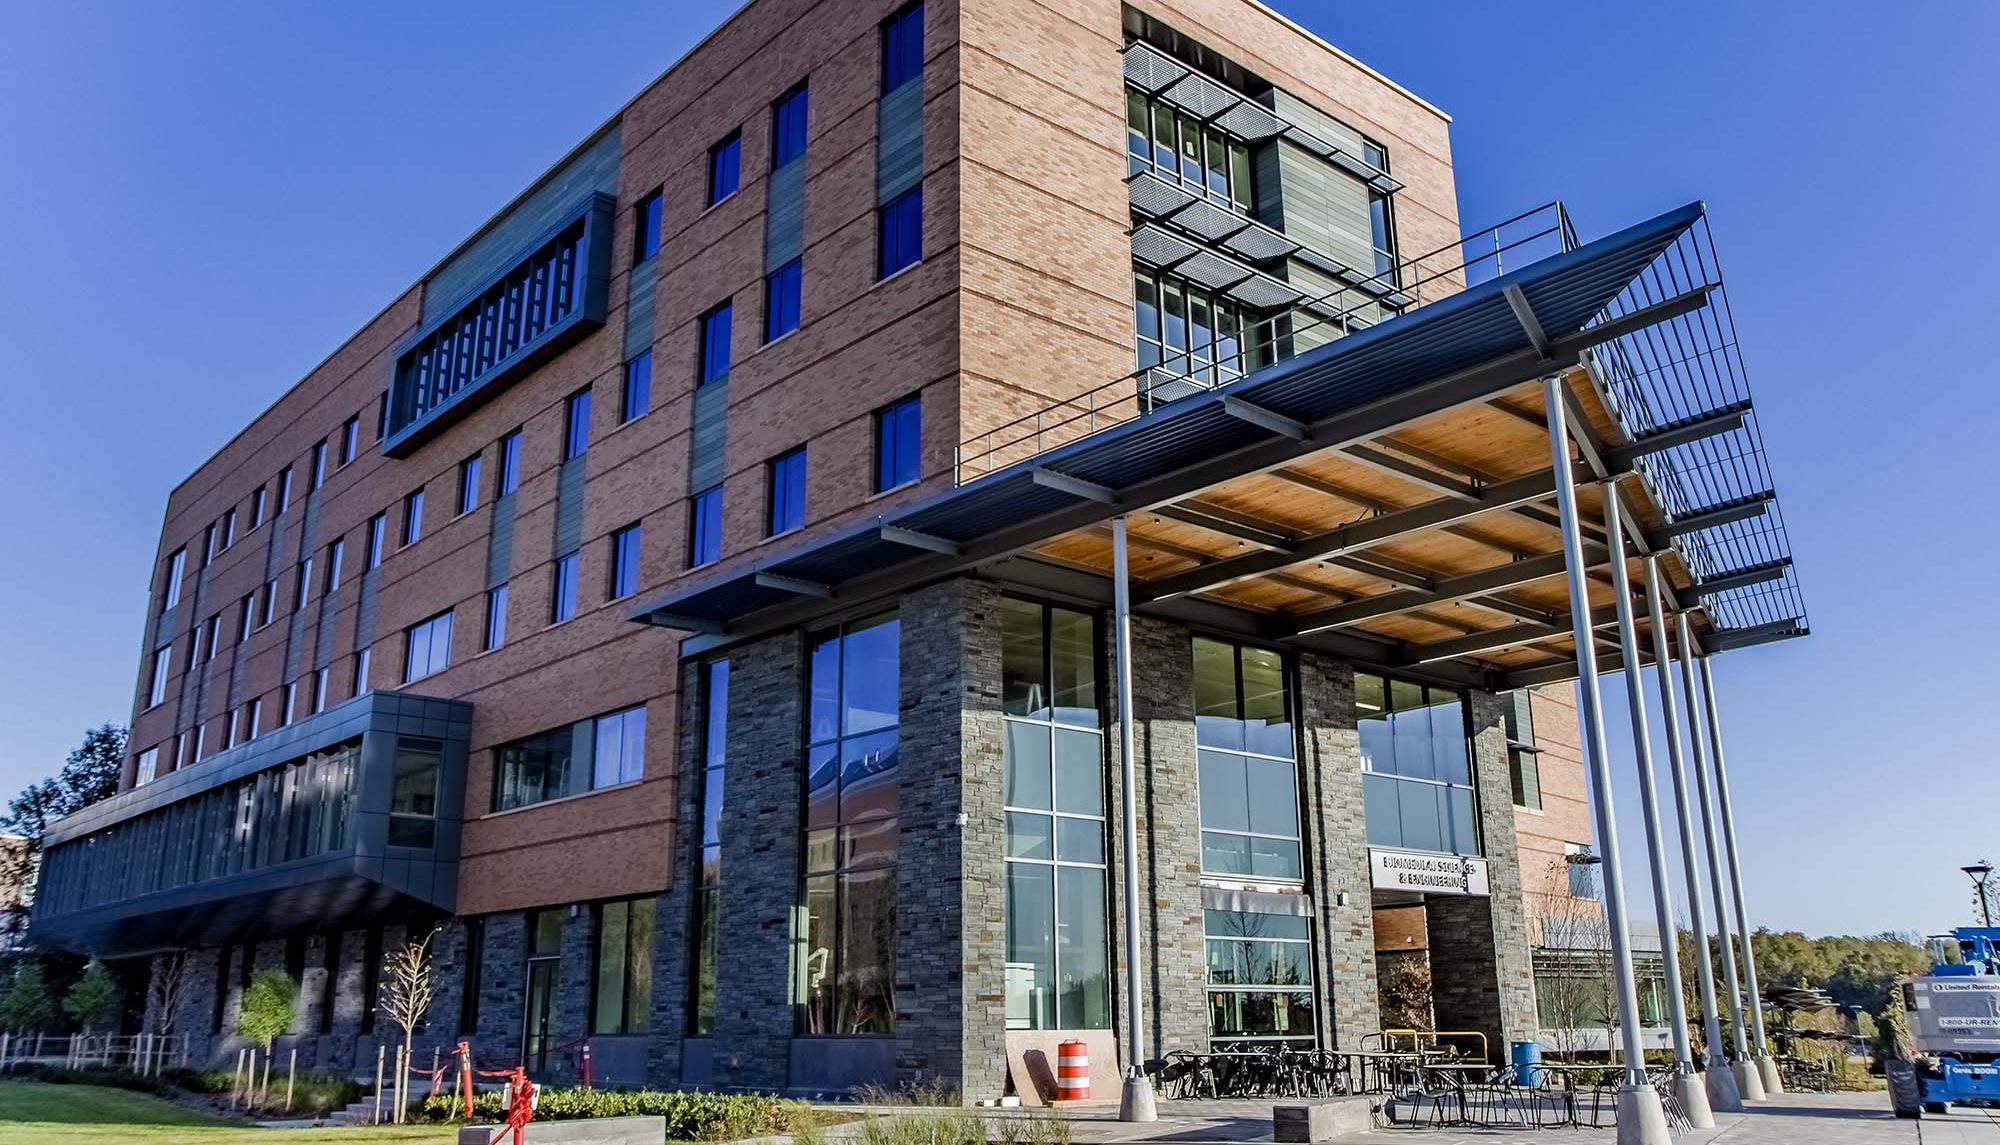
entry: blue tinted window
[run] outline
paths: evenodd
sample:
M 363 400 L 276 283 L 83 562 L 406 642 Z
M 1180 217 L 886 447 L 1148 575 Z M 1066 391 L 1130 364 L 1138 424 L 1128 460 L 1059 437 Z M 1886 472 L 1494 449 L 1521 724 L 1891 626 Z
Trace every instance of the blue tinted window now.
M 650 406 L 650 381 L 652 361 L 652 354 L 649 349 L 626 363 L 621 410 L 621 423 L 631 420 L 646 413 Z
M 921 75 L 923 63 L 923 6 L 919 3 L 903 9 L 884 23 L 882 33 L 882 90 L 885 95 Z
M 496 489 L 496 496 L 504 496 L 515 491 L 518 485 L 519 473 L 520 446 L 521 442 L 520 431 L 516 430 L 508 434 L 501 440 L 499 457 L 498 478 Z
M 652 257 L 659 250 L 663 202 L 662 192 L 656 189 L 639 202 L 635 210 L 635 232 L 634 263 L 641 263 Z
M 552 623 L 561 623 L 575 616 L 577 601 L 577 585 L 579 558 L 578 553 L 571 553 L 557 559 L 552 596 Z
M 698 384 L 706 384 L 726 379 L 730 364 L 730 339 L 732 327 L 732 305 L 725 303 L 704 316 L 700 321 L 698 360 Z
M 567 401 L 563 460 L 572 459 L 581 455 L 588 448 L 591 393 L 586 389 L 571 395 Z
M 612 566 L 610 592 L 613 599 L 633 594 L 638 588 L 641 530 L 640 525 L 634 524 L 612 534 Z
M 886 277 L 920 260 L 922 256 L 922 189 L 920 185 L 897 197 L 879 210 L 879 260 L 878 277 Z
M 875 491 L 880 492 L 917 479 L 919 475 L 919 452 L 921 417 L 920 398 L 913 396 L 876 413 L 876 464 Z
M 770 482 L 769 534 L 774 536 L 803 526 L 805 522 L 806 474 L 806 449 L 802 447 L 771 461 L 769 474 Z
M 800 260 L 795 259 L 768 276 L 766 284 L 765 341 L 771 341 L 798 328 L 800 324 L 802 284 L 802 266 Z
M 708 205 L 712 206 L 738 190 L 740 173 L 740 135 L 733 134 L 714 146 L 709 154 Z
M 722 524 L 723 490 L 719 485 L 695 495 L 691 503 L 689 567 L 697 567 L 720 559 L 722 544 Z
M 773 129 L 772 168 L 781 167 L 804 154 L 807 142 L 807 118 L 808 100 L 807 87 L 803 83 L 773 104 Z

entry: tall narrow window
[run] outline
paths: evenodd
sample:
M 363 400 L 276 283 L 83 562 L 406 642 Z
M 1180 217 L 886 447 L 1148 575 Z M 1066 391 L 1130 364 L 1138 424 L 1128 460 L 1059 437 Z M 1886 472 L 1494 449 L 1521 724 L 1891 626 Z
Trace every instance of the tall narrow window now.
M 1203 872 L 1218 875 L 1294 881 L 1303 879 L 1294 740 L 1290 704 L 1290 671 L 1281 653 L 1271 650 L 1196 636 L 1193 654 Z
M 588 447 L 591 398 L 591 391 L 587 388 L 570 395 L 565 404 L 565 422 L 563 460 L 567 461 L 582 455 Z
M 251 518 L 249 527 L 253 530 L 261 526 L 265 519 L 267 491 L 266 487 L 260 485 L 253 491 L 251 499 Z
M 275 613 L 278 585 L 278 578 L 273 578 L 264 585 L 263 592 L 263 598 L 260 625 L 269 625 L 275 618 Z
M 385 439 L 389 402 L 389 393 L 385 390 L 378 396 L 377 423 L 375 439 L 378 443 Z
M 689 568 L 698 567 L 720 559 L 722 546 L 722 526 L 723 488 L 718 485 L 695 495 L 690 502 Z
M 329 697 L 330 668 L 323 667 L 316 670 L 314 678 L 313 712 L 325 711 Z
M 238 644 L 247 641 L 255 627 L 255 592 L 241 598 L 239 605 L 239 617 Z
M 1507 705 L 1504 712 L 1504 728 L 1507 741 L 1512 799 L 1516 806 L 1538 810 L 1543 808 L 1539 774 L 1539 755 L 1541 748 L 1536 745 L 1532 712 L 1532 693 L 1526 689 L 1516 689 L 1506 695 Z
M 1009 1029 L 1105 1028 L 1110 1024 L 1104 749 L 1099 703 L 1096 622 L 1088 613 L 1009 598 L 1002 603 L 1003 792 L 1007 871 L 1006 1022 Z
M 435 845 L 438 779 L 442 768 L 443 743 L 435 739 L 399 736 L 396 741 L 387 841 L 390 846 L 429 848 Z
M 609 594 L 613 600 L 634 594 L 638 590 L 641 532 L 641 526 L 636 523 L 614 532 L 611 539 L 611 570 Z
M 209 617 L 206 627 L 207 653 L 206 659 L 210 661 L 214 660 L 218 652 L 221 642 L 221 614 L 217 612 Z
M 772 104 L 772 166 L 775 170 L 804 155 L 807 143 L 808 87 L 802 82 Z
M 521 431 L 517 429 L 504 436 L 500 442 L 496 497 L 505 496 L 514 492 L 518 486 L 520 461 Z
M 288 510 L 291 498 L 293 470 L 291 466 L 286 466 L 279 473 L 277 479 L 277 497 L 276 514 L 280 515 Z
M 364 645 L 354 654 L 353 681 L 352 695 L 359 696 L 371 691 L 370 676 L 372 647 Z
M 919 184 L 878 209 L 878 278 L 886 278 L 922 259 L 922 188 Z
M 697 384 L 704 385 L 725 380 L 730 368 L 730 343 L 732 323 L 732 305 L 727 301 L 703 315 L 699 322 Z
M 635 265 L 645 262 L 659 252 L 663 207 L 663 194 L 661 189 L 657 188 L 639 201 L 634 210 L 634 250 L 633 261 Z
M 802 929 L 793 939 L 801 949 L 792 996 L 799 1000 L 796 1032 L 806 1035 L 888 1034 L 894 1031 L 895 852 L 898 805 L 899 621 L 891 614 L 815 636 L 810 643 L 807 694 L 809 698 Z
M 652 370 L 652 350 L 646 350 L 626 362 L 620 414 L 621 425 L 647 413 L 650 406 L 650 381 Z
M 326 557 L 325 582 L 324 592 L 329 595 L 337 590 L 341 582 L 345 543 L 343 538 L 334 540 L 328 547 Z
M 313 558 L 307 555 L 297 567 L 294 610 L 302 609 L 309 599 L 312 584 Z
M 805 522 L 806 488 L 806 448 L 802 446 L 775 459 L 768 465 L 768 481 L 770 494 L 768 516 L 768 535 L 775 536 L 802 527 Z
M 148 708 L 159 705 L 164 700 L 171 666 L 172 647 L 169 645 L 156 650 L 153 657 L 147 703 Z
M 480 493 L 482 458 L 481 454 L 475 454 L 462 461 L 459 467 L 459 483 L 457 513 L 462 515 L 471 511 L 477 507 Z
M 919 397 L 912 396 L 876 412 L 876 445 L 875 492 L 882 492 L 917 480 L 920 475 L 921 406 Z
M 604 903 L 598 906 L 594 964 L 594 984 L 591 1033 L 603 1035 L 643 1034 L 649 1028 L 656 901 L 648 897 Z
M 450 648 L 452 629 L 452 612 L 447 610 L 406 629 L 406 658 L 404 683 L 412 682 L 443 670 L 450 665 Z
M 386 540 L 386 512 L 371 518 L 367 526 L 367 535 L 365 569 L 370 570 L 379 567 L 385 554 Z
M 352 462 L 358 454 L 360 419 L 358 415 L 348 419 L 344 424 L 340 436 L 339 464 L 343 466 Z
M 156 746 L 139 753 L 135 770 L 135 786 L 151 782 L 157 777 L 159 752 Z
M 182 582 L 185 572 L 186 552 L 184 548 L 175 550 L 169 557 L 165 567 L 162 610 L 172 609 L 180 602 L 182 588 Z
M 424 492 L 421 488 L 406 495 L 404 502 L 404 516 L 402 536 L 402 545 L 407 546 L 414 543 L 421 538 L 423 525 L 422 519 L 424 499 Z
M 924 60 L 923 7 L 921 3 L 913 3 L 899 11 L 882 24 L 882 93 L 887 94 L 920 77 Z
M 248 723 L 247 738 L 253 740 L 261 734 L 262 724 L 263 701 L 261 697 L 251 700 Z
M 800 259 L 794 259 L 769 275 L 766 280 L 765 341 L 769 342 L 797 329 L 801 320 L 802 282 L 802 264 Z
M 711 147 L 708 158 L 707 205 L 713 206 L 736 192 L 740 179 L 741 142 L 739 133 L 733 133 Z
M 723 658 L 703 665 L 701 698 L 703 727 L 701 788 L 702 826 L 699 878 L 694 904 L 694 971 L 691 977 L 689 1032 L 700 1036 L 712 1032 L 716 1012 L 721 884 L 721 818 L 725 787 L 725 752 L 727 725 L 729 662 Z
M 201 559 L 200 568 L 207 568 L 212 561 L 216 551 L 216 526 L 211 524 L 204 529 L 201 551 Z
M 572 618 L 576 614 L 579 553 L 572 552 L 557 559 L 555 564 L 552 589 L 551 623 L 562 623 Z
M 327 443 L 323 439 L 313 445 L 308 492 L 317 491 L 323 484 L 326 471 Z
M 236 537 L 236 531 L 237 511 L 232 508 L 225 512 L 222 519 L 221 534 L 221 547 L 226 550 L 234 545 Z
M 488 590 L 486 594 L 486 619 L 482 642 L 482 651 L 490 651 L 503 647 L 506 637 L 506 615 L 508 596 L 508 586 L 504 583 Z

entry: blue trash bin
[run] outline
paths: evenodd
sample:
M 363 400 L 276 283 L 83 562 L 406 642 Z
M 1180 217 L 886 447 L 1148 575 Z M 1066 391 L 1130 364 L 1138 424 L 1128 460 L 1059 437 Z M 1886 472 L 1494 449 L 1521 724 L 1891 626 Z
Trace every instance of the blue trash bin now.
M 1533 1087 L 1541 1085 L 1542 1075 L 1539 1065 L 1543 1059 L 1539 1042 L 1531 1040 L 1515 1040 L 1510 1043 L 1510 1063 L 1515 1067 L 1518 1085 Z

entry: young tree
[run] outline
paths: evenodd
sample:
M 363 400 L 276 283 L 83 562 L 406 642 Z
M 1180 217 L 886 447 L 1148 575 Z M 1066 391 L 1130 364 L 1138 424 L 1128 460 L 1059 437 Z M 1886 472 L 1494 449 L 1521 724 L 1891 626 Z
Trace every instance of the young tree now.
M 147 1007 L 152 1017 L 152 1031 L 164 1038 L 171 1038 L 176 1028 L 180 1010 L 186 1000 L 189 986 L 189 959 L 187 951 L 177 950 L 155 957 L 152 968 L 152 976 L 148 986 Z
M 30 959 L 21 963 L 4 993 L 0 993 L 0 1028 L 19 1031 L 39 1031 L 55 1024 L 56 1008 L 39 963 Z
M 79 1024 L 84 1035 L 91 1033 L 92 1027 L 110 1018 L 116 1009 L 118 1001 L 118 988 L 110 973 L 101 962 L 93 958 L 83 974 L 64 996 L 62 1009 Z
M 408 940 L 384 956 L 384 970 L 379 1008 L 403 1033 L 402 1062 L 396 1087 L 398 1096 L 395 1120 L 401 1122 L 404 1117 L 403 1084 L 409 1065 L 414 1033 L 424 1022 L 434 991 L 431 941 L 440 932 L 435 928 L 419 939 Z
M 273 1041 L 291 1027 L 294 1015 L 295 987 L 287 972 L 273 969 L 257 972 L 243 992 L 236 1025 L 238 1034 L 258 1045 L 268 1057 Z

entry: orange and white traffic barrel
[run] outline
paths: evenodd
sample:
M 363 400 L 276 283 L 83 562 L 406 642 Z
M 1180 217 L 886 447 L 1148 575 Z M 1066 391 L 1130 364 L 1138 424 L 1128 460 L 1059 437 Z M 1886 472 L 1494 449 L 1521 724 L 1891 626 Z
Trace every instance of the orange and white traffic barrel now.
M 1057 1061 L 1057 1100 L 1068 1101 L 1085 1100 L 1090 1098 L 1089 1065 L 1086 1044 L 1080 1040 L 1068 1040 L 1059 1043 Z

